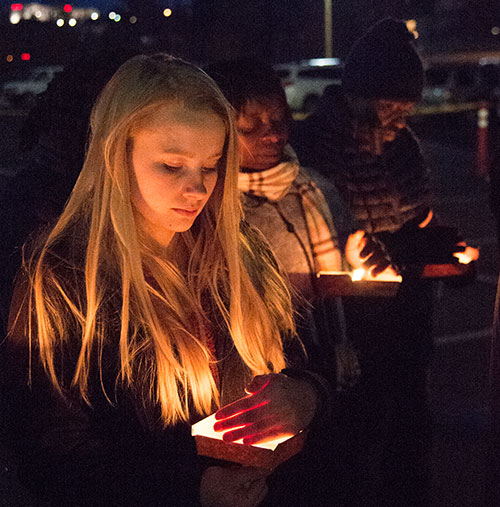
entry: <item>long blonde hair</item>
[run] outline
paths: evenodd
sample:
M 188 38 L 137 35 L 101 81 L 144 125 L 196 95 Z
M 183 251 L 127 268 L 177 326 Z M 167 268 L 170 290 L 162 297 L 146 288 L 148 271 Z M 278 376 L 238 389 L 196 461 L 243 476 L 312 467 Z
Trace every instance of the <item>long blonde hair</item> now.
M 141 383 L 146 400 L 161 408 L 161 419 L 164 425 L 190 418 L 193 406 L 197 413 L 208 413 L 219 400 L 218 390 L 210 370 L 211 354 L 201 331 L 208 325 L 204 302 L 208 298 L 231 338 L 243 362 L 253 374 L 277 372 L 285 366 L 282 337 L 285 332 L 293 335 L 294 329 L 289 291 L 264 247 L 241 227 L 241 211 L 237 189 L 238 165 L 237 141 L 230 107 L 213 81 L 197 67 L 166 55 L 142 56 L 131 59 L 121 66 L 101 93 L 91 115 L 91 134 L 84 166 L 63 213 L 26 268 L 30 282 L 27 328 L 31 349 L 38 348 L 42 364 L 52 383 L 62 395 L 65 391 L 58 365 L 56 353 L 76 326 L 81 341 L 71 384 L 89 404 L 89 379 L 96 357 L 103 386 L 103 350 L 110 342 L 114 321 L 119 333 L 119 371 L 117 381 L 129 386 Z M 206 206 L 189 231 L 176 234 L 168 249 L 175 254 L 166 261 L 136 226 L 129 188 L 130 167 L 127 148 L 132 130 L 162 103 L 176 101 L 190 109 L 214 112 L 223 120 L 226 128 L 226 139 L 216 187 Z M 118 307 L 115 312 L 106 310 L 109 301 L 117 291 Z M 72 252 L 67 258 L 60 250 L 61 243 Z M 188 257 L 188 262 L 174 262 L 176 258 Z M 31 344 L 36 335 L 36 346 Z

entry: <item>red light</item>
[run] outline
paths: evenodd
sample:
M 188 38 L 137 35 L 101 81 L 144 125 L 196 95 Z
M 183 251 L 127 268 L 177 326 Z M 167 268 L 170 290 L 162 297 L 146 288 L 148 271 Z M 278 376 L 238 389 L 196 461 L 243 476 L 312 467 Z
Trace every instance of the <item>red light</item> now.
M 22 53 L 21 56 L 21 60 L 25 61 L 29 61 L 31 57 L 30 53 Z
M 65 4 L 63 8 L 64 12 L 68 13 L 72 12 L 72 8 L 73 9 L 71 5 L 69 4 Z
M 11 4 L 11 10 L 14 11 L 18 11 L 23 9 L 23 4 L 19 3 L 14 3 L 16 4 Z

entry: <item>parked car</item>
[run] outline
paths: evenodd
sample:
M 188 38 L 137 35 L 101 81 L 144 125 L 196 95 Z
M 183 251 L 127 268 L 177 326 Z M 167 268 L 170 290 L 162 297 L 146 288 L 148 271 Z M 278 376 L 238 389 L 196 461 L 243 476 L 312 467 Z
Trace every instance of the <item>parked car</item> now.
M 32 69 L 28 75 L 24 78 L 8 81 L 4 83 L 2 88 L 4 97 L 6 97 L 11 104 L 16 105 L 27 105 L 33 100 L 35 96 L 44 92 L 56 73 L 62 71 L 63 67 L 59 65 L 52 65 L 48 66 L 38 66 Z
M 340 84 L 343 66 L 340 60 L 336 58 L 316 58 L 314 59 L 304 60 L 297 62 L 284 63 L 275 65 L 274 68 L 280 77 L 286 93 L 288 104 L 293 111 L 312 112 L 316 106 L 320 97 L 327 86 L 331 84 Z
M 498 100 L 500 92 L 500 57 L 468 57 L 464 55 L 454 61 L 443 57 L 430 60 L 426 62 L 426 82 L 423 93 L 422 105 L 440 105 L 448 103 L 454 103 L 484 100 Z

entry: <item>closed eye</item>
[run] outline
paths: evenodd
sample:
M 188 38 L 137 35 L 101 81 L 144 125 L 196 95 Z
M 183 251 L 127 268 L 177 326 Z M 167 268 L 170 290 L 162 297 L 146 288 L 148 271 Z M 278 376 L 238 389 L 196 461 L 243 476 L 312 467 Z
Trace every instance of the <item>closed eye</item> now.
M 182 169 L 182 166 L 173 166 L 168 164 L 162 163 L 161 165 L 161 169 L 168 172 L 174 173 Z
M 205 173 L 210 173 L 217 172 L 218 170 L 218 166 L 213 166 L 215 167 L 202 167 L 202 171 Z

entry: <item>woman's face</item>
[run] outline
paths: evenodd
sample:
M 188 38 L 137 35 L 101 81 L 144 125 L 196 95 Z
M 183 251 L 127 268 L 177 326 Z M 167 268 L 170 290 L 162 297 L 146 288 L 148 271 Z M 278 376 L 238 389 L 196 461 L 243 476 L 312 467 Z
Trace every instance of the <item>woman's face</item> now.
M 166 246 L 176 232 L 184 232 L 190 228 L 212 194 L 218 178 L 218 162 L 223 153 L 226 131 L 222 119 L 211 111 L 194 111 L 186 107 L 181 103 L 172 101 L 160 107 L 131 134 L 131 199 L 135 209 L 139 226 L 162 245 Z
M 412 101 L 402 101 L 383 99 L 373 100 L 373 106 L 382 130 L 384 133 L 384 142 L 392 142 L 396 137 L 399 131 L 405 127 L 407 123 L 407 117 L 415 105 L 416 103 Z
M 286 107 L 279 98 L 264 98 L 259 100 L 248 101 L 242 108 L 236 118 L 236 126 L 238 130 L 241 163 L 242 167 L 258 171 L 265 170 L 277 165 L 282 159 L 284 149 L 288 139 L 289 126 Z

